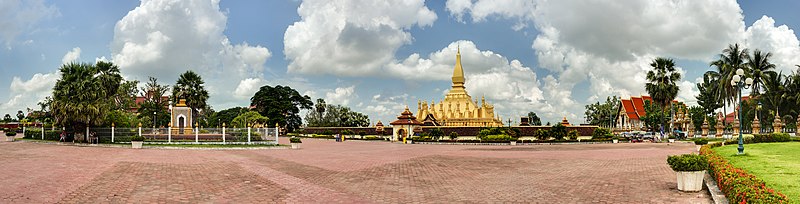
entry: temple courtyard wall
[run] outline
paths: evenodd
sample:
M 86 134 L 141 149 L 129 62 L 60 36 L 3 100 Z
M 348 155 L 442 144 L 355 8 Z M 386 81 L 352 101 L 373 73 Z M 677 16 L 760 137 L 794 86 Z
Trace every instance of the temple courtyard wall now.
M 379 133 L 375 127 L 307 127 L 303 129 L 303 134 L 316 134 L 321 135 L 328 131 L 333 134 L 337 134 L 349 129 L 356 135 L 363 133 L 366 135 L 391 135 L 393 131 L 393 127 L 384 127 L 383 134 Z M 464 126 L 422 126 L 422 132 L 429 132 L 434 129 L 439 128 L 443 131 L 445 136 L 447 136 L 454 132 L 458 134 L 460 139 L 465 139 L 464 137 L 476 137 L 481 130 L 490 127 Z M 512 128 L 520 129 L 520 138 L 527 140 L 532 140 L 535 132 L 540 129 L 549 130 L 552 126 L 512 126 Z M 598 126 L 566 126 L 567 133 L 575 129 L 581 137 L 591 137 L 594 130 L 598 128 Z

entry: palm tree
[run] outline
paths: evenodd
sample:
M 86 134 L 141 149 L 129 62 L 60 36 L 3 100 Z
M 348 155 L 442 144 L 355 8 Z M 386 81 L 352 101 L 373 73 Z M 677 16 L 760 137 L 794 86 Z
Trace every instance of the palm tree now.
M 657 104 L 661 107 L 661 112 L 665 111 L 666 107 L 676 98 L 679 88 L 677 82 L 681 80 L 681 74 L 676 70 L 674 62 L 672 59 L 658 57 L 649 65 L 654 69 L 649 71 L 648 72 L 646 78 L 648 82 L 646 85 L 646 90 L 653 100 Z M 661 119 L 662 127 L 666 127 L 662 116 Z
M 751 56 L 747 55 L 747 66 L 752 72 L 750 77 L 752 77 L 753 81 L 751 96 L 756 96 L 760 94 L 760 89 L 765 80 L 763 79 L 765 74 L 774 73 L 773 71 L 776 67 L 776 65 L 769 62 L 770 58 L 773 55 L 769 52 L 764 53 L 760 50 L 756 49 Z
M 740 48 L 738 44 L 728 45 L 728 48 L 724 49 L 722 54 L 719 55 L 719 59 L 709 64 L 716 67 L 718 71 L 712 71 L 706 72 L 716 78 L 719 85 L 716 87 L 720 102 L 723 104 L 723 112 L 726 112 L 724 104 L 734 103 L 737 95 L 735 88 L 730 83 L 737 69 L 744 69 L 745 73 L 749 73 L 745 61 L 748 57 L 748 50 L 744 48 Z
M 63 65 L 60 69 L 61 77 L 56 83 L 53 89 L 53 96 L 50 108 L 58 124 L 71 127 L 77 129 L 101 124 L 104 114 L 112 108 L 113 101 L 122 78 L 119 73 L 119 69 L 114 64 L 103 62 L 98 62 L 95 66 L 84 63 L 71 63 Z
M 198 122 L 197 120 L 200 111 L 207 106 L 208 93 L 204 87 L 204 81 L 199 75 L 192 71 L 188 71 L 182 74 L 181 74 L 175 85 L 173 86 L 172 93 L 172 100 L 173 104 L 177 103 L 179 99 L 186 99 L 187 106 L 192 109 L 192 121 Z

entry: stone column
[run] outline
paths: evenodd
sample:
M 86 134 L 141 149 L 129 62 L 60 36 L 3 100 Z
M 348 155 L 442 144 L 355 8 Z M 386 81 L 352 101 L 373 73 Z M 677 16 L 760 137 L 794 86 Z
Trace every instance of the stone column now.
M 709 132 L 709 127 L 708 123 L 707 118 L 704 117 L 704 121 L 701 127 L 702 131 L 702 136 L 707 136 Z
M 782 132 L 782 128 L 783 126 L 782 122 L 778 113 L 776 113 L 775 118 L 773 122 L 773 129 L 774 127 L 773 133 L 780 133 Z
M 760 123 L 758 118 L 757 115 L 756 115 L 751 125 L 752 130 L 752 134 L 760 134 Z

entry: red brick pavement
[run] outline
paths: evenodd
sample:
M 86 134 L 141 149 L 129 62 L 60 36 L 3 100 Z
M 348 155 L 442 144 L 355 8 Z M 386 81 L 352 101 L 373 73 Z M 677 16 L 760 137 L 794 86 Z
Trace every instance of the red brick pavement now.
M 328 140 L 305 139 L 301 150 L 193 150 L 133 149 L 66 146 L 17 142 L 12 143 L 0 142 L 0 171 L 5 176 L 0 182 L 0 203 L 172 203 L 176 202 L 249 203 L 404 203 L 412 202 L 427 203 L 477 202 L 555 203 L 710 203 L 707 193 L 683 193 L 676 190 L 675 175 L 665 163 L 666 155 L 693 152 L 693 144 L 615 144 L 511 146 L 409 145 L 375 141 L 349 141 L 338 143 Z

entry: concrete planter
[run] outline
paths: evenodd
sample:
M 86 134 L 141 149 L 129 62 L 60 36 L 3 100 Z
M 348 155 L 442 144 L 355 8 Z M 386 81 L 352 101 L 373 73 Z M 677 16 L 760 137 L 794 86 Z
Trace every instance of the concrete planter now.
M 511 140 L 510 145 L 515 146 L 517 142 L 518 141 L 512 141 Z
M 683 171 L 679 172 L 676 172 L 677 178 L 677 186 L 679 191 L 696 192 L 702 190 L 703 180 L 704 175 L 705 171 Z
M 7 139 L 5 140 L 8 142 L 13 142 L 15 140 L 15 136 L 6 136 Z
M 143 141 L 131 141 L 132 147 L 134 149 L 141 149 L 143 144 Z
M 619 142 L 619 140 L 618 139 L 614 139 L 611 141 L 615 144 Z
M 675 141 L 675 139 L 668 139 L 669 143 L 674 143 Z
M 294 149 L 300 149 L 300 144 L 302 143 L 291 143 L 291 148 Z

